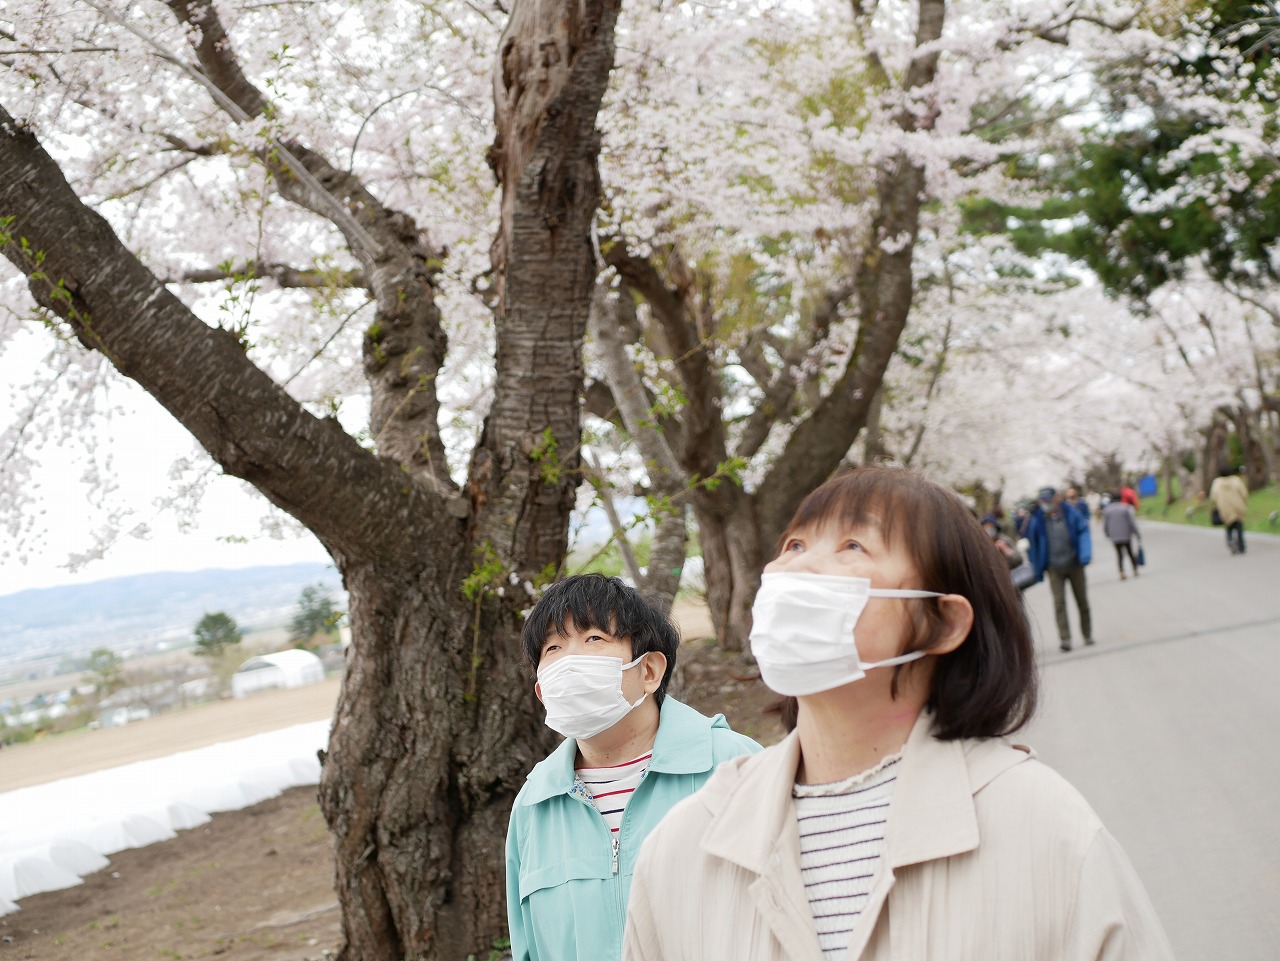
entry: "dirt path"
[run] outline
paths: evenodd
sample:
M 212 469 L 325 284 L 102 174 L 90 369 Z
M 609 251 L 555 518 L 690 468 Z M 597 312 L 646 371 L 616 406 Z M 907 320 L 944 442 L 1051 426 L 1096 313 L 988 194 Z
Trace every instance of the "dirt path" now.
M 173 840 L 111 855 L 111 866 L 86 878 L 81 886 L 22 899 L 20 911 L 0 918 L 0 959 L 7 961 L 168 961 L 217 958 L 221 961 L 301 961 L 321 958 L 340 941 L 340 919 L 333 890 L 332 845 L 312 787 L 299 787 L 246 810 L 214 815 L 209 825 L 182 832 Z
M 318 684 L 287 690 L 262 691 L 242 700 L 219 701 L 157 716 L 121 727 L 79 731 L 0 749 L 0 792 L 43 783 L 216 744 L 298 724 L 331 718 L 341 682 L 331 679 Z

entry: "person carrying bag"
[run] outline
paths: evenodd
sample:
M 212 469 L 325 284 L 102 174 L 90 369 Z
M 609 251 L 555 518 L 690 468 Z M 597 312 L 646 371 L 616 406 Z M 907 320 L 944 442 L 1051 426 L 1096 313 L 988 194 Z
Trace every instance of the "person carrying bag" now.
M 1115 547 L 1120 579 L 1126 580 L 1124 558 L 1127 553 L 1135 577 L 1139 576 L 1139 569 L 1143 564 L 1141 537 L 1136 521 L 1136 514 L 1132 506 L 1121 501 L 1117 495 L 1113 495 L 1113 499 L 1103 511 L 1103 526 L 1105 534 Z M 1137 555 L 1134 550 L 1133 541 L 1137 541 Z

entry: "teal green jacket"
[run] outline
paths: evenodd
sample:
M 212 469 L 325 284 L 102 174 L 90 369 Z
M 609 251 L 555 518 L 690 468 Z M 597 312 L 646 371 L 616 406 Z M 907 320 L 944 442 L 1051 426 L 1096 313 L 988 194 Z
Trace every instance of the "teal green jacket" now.
M 642 841 L 671 807 L 700 788 L 721 761 L 762 750 L 756 742 L 731 730 L 722 714 L 710 719 L 668 696 L 661 706 L 659 727 L 649 767 L 626 807 L 615 853 L 611 832 L 587 795 L 574 792 L 577 742 L 569 738 L 533 769 L 514 803 L 506 842 L 506 890 L 513 961 L 619 961 L 631 878 Z

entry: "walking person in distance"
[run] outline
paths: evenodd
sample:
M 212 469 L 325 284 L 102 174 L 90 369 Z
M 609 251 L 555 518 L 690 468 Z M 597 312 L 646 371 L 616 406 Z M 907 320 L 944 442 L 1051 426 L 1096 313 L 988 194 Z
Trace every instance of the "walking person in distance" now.
M 1244 528 L 1244 521 L 1247 511 L 1248 491 L 1243 479 L 1234 471 L 1229 468 L 1224 468 L 1211 484 L 1208 495 L 1225 528 L 1227 545 L 1232 555 L 1245 553 Z
M 1069 583 L 1078 610 L 1081 634 L 1085 645 L 1094 644 L 1085 570 L 1091 559 L 1092 549 L 1089 525 L 1080 512 L 1066 505 L 1053 487 L 1046 487 L 1039 490 L 1038 501 L 1029 518 L 1026 535 L 1030 545 L 1028 553 L 1039 581 L 1047 572 L 1054 603 L 1055 614 L 1061 650 L 1068 653 L 1072 648 L 1071 637 L 1064 587 Z
M 1139 565 L 1132 546 L 1132 540 L 1140 538 L 1135 512 L 1132 506 L 1121 499 L 1117 492 L 1102 514 L 1104 532 L 1115 547 L 1120 579 L 1126 579 L 1124 557 L 1127 553 L 1134 576 L 1139 576 Z

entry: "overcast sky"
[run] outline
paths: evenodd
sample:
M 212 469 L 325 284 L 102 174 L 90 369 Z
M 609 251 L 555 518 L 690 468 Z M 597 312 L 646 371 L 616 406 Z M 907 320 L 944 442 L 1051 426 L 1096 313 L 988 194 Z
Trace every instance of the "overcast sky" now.
M 9 544 L 0 559 L 0 596 L 27 589 L 88 582 L 145 572 L 331 561 L 319 542 L 307 532 L 278 539 L 262 535 L 262 518 L 267 515 L 267 502 L 236 479 L 213 472 L 194 529 L 181 531 L 175 513 L 156 504 L 175 489 L 169 470 L 176 459 L 191 455 L 195 447 L 190 435 L 149 396 L 131 384 L 115 399 L 129 408 L 127 416 L 114 418 L 106 430 L 118 489 L 104 499 L 89 496 L 80 480 L 86 467 L 83 454 L 71 447 L 63 449 L 49 443 L 38 455 L 40 466 L 24 487 L 38 497 L 36 529 L 25 550 L 25 564 Z M 91 561 L 73 573 L 67 567 L 70 556 L 90 551 L 111 507 L 131 509 L 127 528 L 143 523 L 151 531 L 147 538 L 120 537 L 102 559 Z M 0 383 L 19 384 L 36 356 L 11 344 L 0 358 Z

